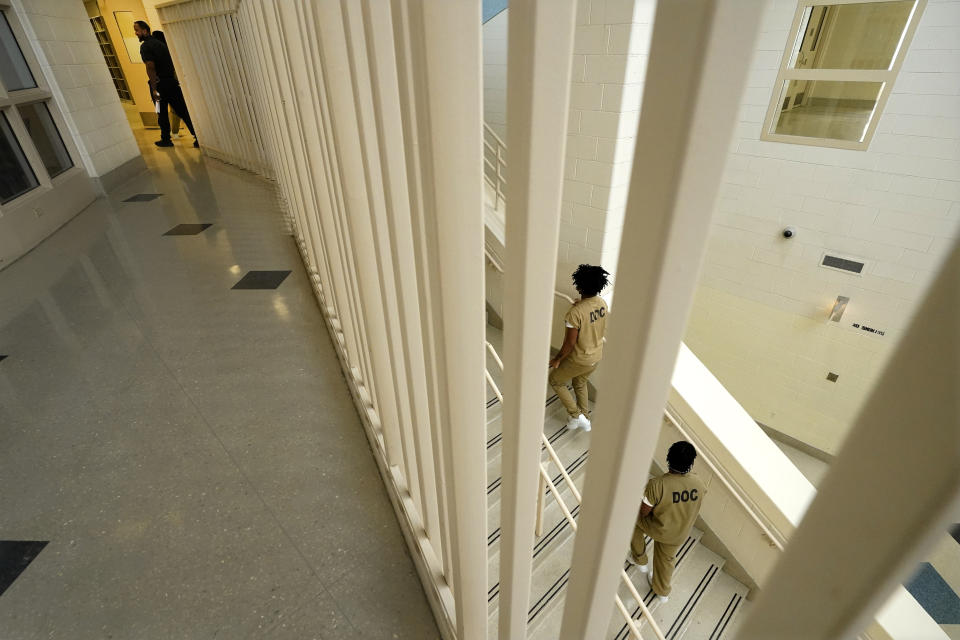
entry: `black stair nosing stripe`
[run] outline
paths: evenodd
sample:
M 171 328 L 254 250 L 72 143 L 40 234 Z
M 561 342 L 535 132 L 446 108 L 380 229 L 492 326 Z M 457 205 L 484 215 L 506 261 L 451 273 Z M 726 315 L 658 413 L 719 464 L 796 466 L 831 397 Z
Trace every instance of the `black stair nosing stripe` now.
M 589 452 L 585 451 L 566 468 L 567 475 L 570 475 L 578 471 L 585 461 Z M 488 535 L 488 546 L 498 539 L 501 527 L 499 527 Z M 558 473 L 552 480 L 555 485 L 559 483 L 563 475 Z M 570 513 L 579 512 L 579 503 Z M 550 493 L 549 487 L 545 491 L 545 495 Z M 561 520 L 562 523 L 566 522 L 566 517 Z M 492 492 L 488 489 L 488 495 Z
M 502 483 L 502 475 L 500 475 L 487 486 L 487 495 L 489 495 L 495 490 L 499 488 Z M 566 426 L 562 426 L 559 430 L 552 435 L 548 440 L 552 444 L 558 440 L 566 433 L 572 433 L 566 429 Z M 558 474 L 555 478 L 554 483 L 558 482 L 562 477 L 562 474 Z M 545 450 L 545 446 L 541 445 L 541 452 Z M 581 457 L 585 456 L 587 452 L 584 452 Z
M 493 446 L 499 442 L 502 438 L 502 431 L 490 438 L 487 442 L 487 450 Z M 545 406 L 549 406 L 554 401 L 559 397 L 554 394 L 550 399 L 548 399 Z M 492 401 L 488 401 L 487 408 L 493 406 L 491 403 L 495 404 L 500 401 L 495 397 Z
M 677 555 L 677 561 L 674 568 L 678 567 L 696 543 L 696 541 L 691 534 L 681 547 Z M 625 622 L 615 637 L 615 640 L 625 640 L 629 631 L 628 626 Z M 648 608 L 654 599 L 655 595 L 651 587 L 644 597 L 644 601 Z M 631 619 L 638 619 L 642 618 L 642 611 L 637 605 L 631 615 Z
M 707 640 L 716 640 L 719 636 L 716 635 L 721 628 L 721 625 L 725 620 L 730 612 L 730 610 L 739 595 L 740 594 L 734 593 L 731 598 L 723 613 L 719 619 L 713 630 Z
M 533 559 L 537 558 L 549 545 L 554 540 L 558 537 L 563 530 L 570 525 L 565 517 L 559 522 L 535 545 L 534 550 Z M 498 581 L 495 585 L 488 590 L 488 603 L 492 601 L 499 593 L 500 582 Z M 571 515 L 576 518 L 580 510 L 579 504 L 571 511 Z
M 692 612 L 705 592 L 706 592 L 720 568 L 716 564 L 711 563 L 697 587 L 691 594 L 678 615 L 666 633 L 666 640 L 675 640 Z
M 537 558 L 569 525 L 569 521 L 564 517 L 554 528 L 536 544 L 534 548 L 533 559 Z M 571 511 L 571 515 L 576 518 L 580 511 L 580 505 L 578 505 Z
M 743 596 L 739 594 L 736 594 L 738 598 L 731 611 L 716 637 L 717 640 L 721 639 L 730 621 L 732 620 L 739 605 L 743 600 Z
M 528 613 L 528 626 L 543 610 L 563 589 L 569 581 L 569 575 L 571 570 L 568 568 L 553 584 L 530 609 Z

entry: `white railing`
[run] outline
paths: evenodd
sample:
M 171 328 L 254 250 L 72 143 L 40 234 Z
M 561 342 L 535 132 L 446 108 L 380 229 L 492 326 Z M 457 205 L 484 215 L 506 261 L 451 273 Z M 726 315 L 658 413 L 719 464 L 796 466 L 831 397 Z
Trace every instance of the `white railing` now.
M 544 498 L 548 490 L 551 493 L 573 532 L 577 532 L 577 523 L 569 508 L 552 480 L 543 461 L 538 461 L 540 483 L 537 498 L 536 535 L 542 535 L 543 527 Z M 543 449 L 547 452 L 548 458 L 557 467 L 564 482 L 579 505 L 582 501 L 581 494 L 546 436 L 541 432 L 540 437 Z M 621 569 L 621 579 L 636 602 L 642 614 L 659 640 L 666 640 L 662 631 L 653 619 L 651 614 L 626 572 Z M 636 619 L 630 614 L 619 595 L 615 595 L 615 603 L 634 639 L 643 640 Z M 504 397 L 489 371 L 485 368 L 485 377 L 502 405 Z M 486 341 L 486 348 L 493 357 L 502 372 L 504 364 L 495 349 L 490 343 Z
M 500 203 L 505 201 L 506 146 L 502 139 L 484 122 L 483 129 L 483 140 L 484 148 L 483 155 L 484 181 L 494 190 L 494 209 L 499 208 Z

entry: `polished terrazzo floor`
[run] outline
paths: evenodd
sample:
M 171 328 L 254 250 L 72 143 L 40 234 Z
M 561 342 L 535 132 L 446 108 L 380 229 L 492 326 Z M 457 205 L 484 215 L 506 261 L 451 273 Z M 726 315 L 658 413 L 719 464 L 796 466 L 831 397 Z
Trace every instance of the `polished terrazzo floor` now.
M 0 541 L 31 542 L 0 548 L 33 553 L 0 596 L 0 636 L 3 640 L 64 639 L 243 639 L 438 638 L 438 633 L 384 489 L 299 258 L 268 184 L 242 171 L 207 158 L 181 140 L 174 149 L 155 149 L 141 130 L 140 139 L 150 170 L 99 200 L 29 254 L 0 273 L 0 369 Z M 162 194 L 155 198 L 128 199 L 139 194 Z

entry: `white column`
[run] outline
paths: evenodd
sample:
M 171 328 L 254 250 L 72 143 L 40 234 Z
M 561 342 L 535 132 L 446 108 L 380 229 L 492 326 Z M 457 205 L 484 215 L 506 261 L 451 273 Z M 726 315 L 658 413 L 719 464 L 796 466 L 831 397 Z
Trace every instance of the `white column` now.
M 865 629 L 877 609 L 900 583 L 908 578 L 950 522 L 960 504 L 960 310 L 960 244 L 948 259 L 865 404 L 808 510 L 738 635 L 745 639 L 783 637 L 822 640 L 852 638 Z
M 360 106 L 355 99 L 344 20 L 338 0 L 322 0 L 311 4 L 308 12 L 316 29 L 316 41 L 324 86 L 320 87 L 321 102 L 319 107 L 329 121 L 328 140 L 336 157 L 337 171 L 334 175 L 342 190 L 343 216 L 356 267 L 355 282 L 363 311 L 363 324 L 370 352 L 372 384 L 368 385 L 376 403 L 386 449 L 388 466 L 403 465 L 403 454 L 400 442 L 399 420 L 386 323 L 386 312 L 377 265 L 376 240 L 371 223 L 371 208 L 377 206 L 366 186 L 366 163 L 377 159 L 363 156 L 363 132 L 359 127 Z
M 672 372 L 697 281 L 698 267 L 705 249 L 710 218 L 737 112 L 763 4 L 758 0 L 673 0 L 658 3 L 624 226 L 622 245 L 617 271 L 618 290 L 632 293 L 618 296 L 616 310 L 610 317 L 605 355 L 598 382 L 598 400 L 584 490 L 561 633 L 561 640 L 601 639 L 608 628 L 617 585 L 660 429 Z
M 412 62 L 419 140 L 406 143 L 419 145 L 426 255 L 428 264 L 426 285 L 430 288 L 433 304 L 428 320 L 434 327 L 437 394 L 448 495 L 451 552 L 458 638 L 465 640 L 486 639 L 487 601 L 486 512 L 484 292 L 481 89 L 481 4 L 475 0 L 421 0 L 401 3 L 407 11 L 414 58 Z
M 418 302 L 419 295 L 405 166 L 403 127 L 399 102 L 399 88 L 396 67 L 391 12 L 381 3 L 374 4 L 373 0 L 363 0 L 363 13 L 376 123 L 386 209 L 386 228 L 390 242 L 393 272 L 396 277 L 399 311 L 398 316 L 402 346 L 401 360 L 408 393 L 416 456 L 422 515 L 427 536 L 438 558 L 442 558 L 442 544 L 438 506 L 442 499 L 437 487 L 439 481 L 434 464 L 422 336 L 419 328 L 422 321 Z
M 300 180 L 310 188 L 311 198 L 306 201 L 305 218 L 317 225 L 315 236 L 329 258 L 333 286 L 330 294 L 337 302 L 340 328 L 344 335 L 348 367 L 362 367 L 362 349 L 354 317 L 355 311 L 347 280 L 347 271 L 351 267 L 342 253 L 333 213 L 335 202 L 324 166 L 325 160 L 317 143 L 307 145 L 306 140 L 318 140 L 320 135 L 318 129 L 319 119 L 311 115 L 310 105 L 316 104 L 313 85 L 307 64 L 290 64 L 291 57 L 304 60 L 308 57 L 298 33 L 299 25 L 302 20 L 294 5 L 283 4 L 272 6 L 277 26 L 287 46 L 283 60 L 277 62 L 277 66 L 287 70 L 289 75 L 285 80 L 290 89 L 289 103 L 283 113 L 286 122 L 298 124 L 297 129 L 300 134 L 298 149 L 302 149 L 305 155 L 296 165 L 303 168 L 305 174 Z M 289 38 L 286 31 L 294 31 Z
M 506 254 L 504 305 L 504 386 L 502 458 L 499 629 L 501 639 L 524 640 L 526 633 L 539 482 L 540 442 L 544 421 L 543 397 L 547 379 L 560 214 L 576 0 L 515 0 L 509 5 L 507 135 Z
M 418 111 L 416 103 L 414 69 L 421 59 L 419 36 L 412 35 L 411 18 L 406 8 L 406 0 L 391 0 L 394 31 L 395 56 L 398 80 L 399 102 L 404 141 L 403 147 L 409 200 L 411 236 L 414 246 L 413 254 L 418 284 L 416 288 L 420 322 L 419 327 L 424 356 L 424 366 L 427 401 L 433 458 L 436 474 L 438 497 L 438 512 L 442 550 L 443 573 L 452 589 L 454 582 L 453 553 L 450 540 L 449 489 L 447 483 L 444 455 L 446 437 L 442 429 L 437 386 L 435 335 L 434 323 L 429 320 L 433 312 L 433 293 L 429 284 L 431 275 L 427 252 L 427 230 L 423 212 L 423 183 L 420 157 Z
M 371 76 L 367 58 L 367 46 L 360 6 L 353 0 L 344 0 L 341 4 L 347 56 L 350 63 L 350 74 L 356 117 L 356 127 L 360 142 L 359 148 L 362 164 L 369 216 L 367 220 L 373 242 L 369 248 L 375 267 L 381 299 L 384 340 L 381 364 L 388 367 L 389 377 L 380 384 L 381 394 L 392 394 L 388 400 L 396 424 L 389 425 L 385 415 L 382 421 L 385 432 L 388 428 L 395 430 L 402 456 L 392 460 L 392 464 L 402 465 L 405 486 L 420 509 L 419 481 L 406 378 L 403 366 L 403 347 L 399 329 L 399 309 L 397 291 L 397 275 L 392 269 L 392 252 L 387 229 L 386 198 L 377 130 L 374 120 Z

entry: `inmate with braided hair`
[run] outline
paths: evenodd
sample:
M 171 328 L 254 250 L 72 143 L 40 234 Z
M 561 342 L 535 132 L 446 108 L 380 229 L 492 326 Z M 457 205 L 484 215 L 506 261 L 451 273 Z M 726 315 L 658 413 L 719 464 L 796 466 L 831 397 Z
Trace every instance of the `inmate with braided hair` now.
M 609 283 L 608 279 L 609 273 L 600 266 L 581 264 L 572 274 L 573 283 L 581 297 L 570 308 L 565 315 L 565 339 L 559 352 L 549 363 L 551 370 L 548 381 L 568 413 L 567 429 L 573 430 L 579 428 L 589 432 L 591 428 L 588 405 L 587 380 L 602 359 L 603 345 L 608 307 L 599 294 Z M 572 382 L 576 398 L 572 396 L 567 387 L 567 382 Z

